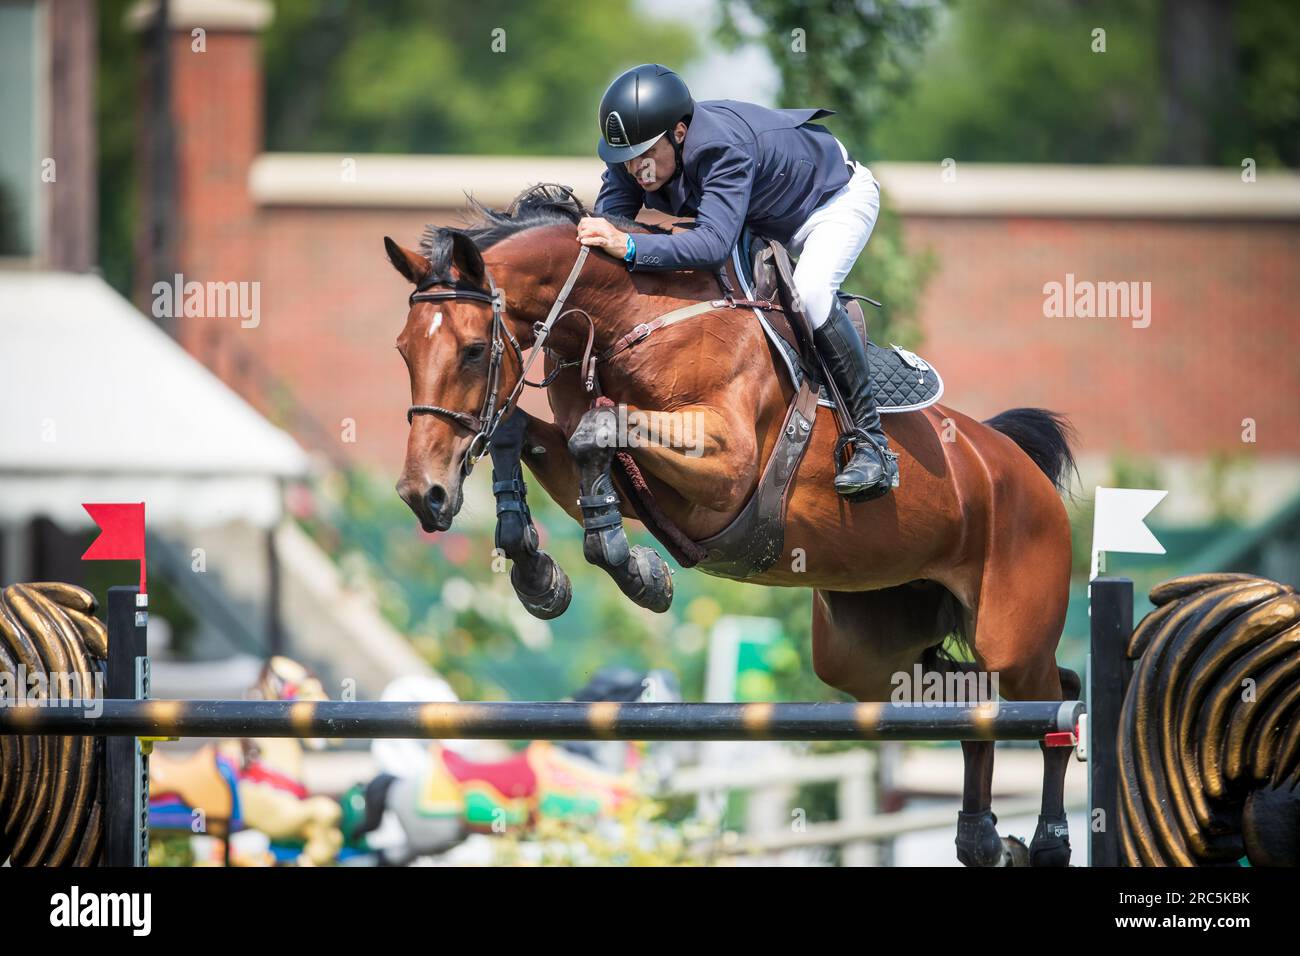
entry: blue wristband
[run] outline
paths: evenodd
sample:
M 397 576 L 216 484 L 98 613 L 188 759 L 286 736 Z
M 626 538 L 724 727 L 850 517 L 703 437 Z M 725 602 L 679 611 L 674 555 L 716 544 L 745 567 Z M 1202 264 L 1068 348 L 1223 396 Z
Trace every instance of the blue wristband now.
M 623 258 L 625 262 L 631 262 L 635 259 L 636 247 L 633 237 L 629 234 L 627 241 L 626 251 Z

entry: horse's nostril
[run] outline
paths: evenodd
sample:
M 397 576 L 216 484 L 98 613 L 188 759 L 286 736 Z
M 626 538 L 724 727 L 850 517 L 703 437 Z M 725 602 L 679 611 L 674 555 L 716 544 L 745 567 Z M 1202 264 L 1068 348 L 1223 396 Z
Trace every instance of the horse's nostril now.
M 431 513 L 435 515 L 439 513 L 446 501 L 447 496 L 445 488 L 439 484 L 435 484 L 430 487 L 426 494 L 426 502 Z

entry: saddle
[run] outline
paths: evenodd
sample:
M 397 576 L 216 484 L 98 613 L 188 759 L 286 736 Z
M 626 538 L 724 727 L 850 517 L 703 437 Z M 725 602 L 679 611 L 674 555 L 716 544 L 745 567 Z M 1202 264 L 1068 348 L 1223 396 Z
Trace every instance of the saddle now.
M 733 252 L 728 271 L 737 278 L 741 289 L 748 298 L 780 302 L 786 312 L 754 310 L 756 317 L 785 368 L 794 387 L 798 388 L 804 377 L 810 377 L 819 390 L 819 404 L 834 408 L 835 404 L 823 380 L 820 365 L 812 351 L 811 335 L 805 335 L 803 315 L 793 308 L 793 271 L 788 254 L 779 243 L 754 235 L 746 229 Z M 938 402 L 945 387 L 941 377 L 934 367 L 911 351 L 895 345 L 884 348 L 870 341 L 861 302 L 878 303 L 869 297 L 841 292 L 838 296 L 867 346 L 875 399 L 881 415 L 918 410 Z

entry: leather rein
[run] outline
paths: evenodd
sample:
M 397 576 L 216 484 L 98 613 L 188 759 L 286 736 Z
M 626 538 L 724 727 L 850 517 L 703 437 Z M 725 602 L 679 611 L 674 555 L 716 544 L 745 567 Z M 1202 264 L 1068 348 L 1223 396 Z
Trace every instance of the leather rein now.
M 475 301 L 490 305 L 492 310 L 490 330 L 491 343 L 484 400 L 477 416 L 431 404 L 411 404 L 406 412 L 409 425 L 417 414 L 444 418 L 475 433 L 461 465 L 464 475 L 468 476 L 477 462 L 486 453 L 492 437 L 501 422 L 514 408 L 525 385 L 545 389 L 563 368 L 581 365 L 585 391 L 600 394 L 595 372 L 597 365 L 634 346 L 659 329 L 710 311 L 723 308 L 755 308 L 771 311 L 784 311 L 780 305 L 767 300 L 738 299 L 731 295 L 729 285 L 723 280 L 724 298 L 699 302 L 671 311 L 647 323 L 640 323 L 597 355 L 593 355 L 595 324 L 588 312 L 579 308 L 565 309 L 565 305 L 589 255 L 589 247 L 582 246 L 575 262 L 545 320 L 534 324 L 533 352 L 525 363 L 521 346 L 504 321 L 504 292 L 496 286 L 485 266 L 486 289 L 456 285 L 442 279 L 418 288 L 409 297 L 409 306 L 422 302 Z M 528 381 L 527 375 L 555 325 L 569 314 L 580 314 L 587 320 L 588 332 L 582 359 L 559 363 L 541 382 Z M 520 378 L 498 410 L 496 405 L 504 355 L 508 344 L 521 368 Z M 436 291 L 426 291 L 439 284 L 447 287 Z

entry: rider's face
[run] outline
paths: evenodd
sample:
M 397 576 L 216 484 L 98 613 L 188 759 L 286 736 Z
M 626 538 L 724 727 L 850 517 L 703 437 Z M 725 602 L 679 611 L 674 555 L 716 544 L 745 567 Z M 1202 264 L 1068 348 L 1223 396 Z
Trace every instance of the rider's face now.
M 673 176 L 676 168 L 676 155 L 667 135 L 673 135 L 680 144 L 684 139 L 687 127 L 683 123 L 679 123 L 673 132 L 662 137 L 646 152 L 624 163 L 625 169 L 647 193 L 656 191 Z

